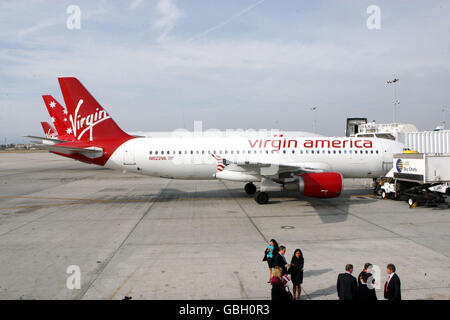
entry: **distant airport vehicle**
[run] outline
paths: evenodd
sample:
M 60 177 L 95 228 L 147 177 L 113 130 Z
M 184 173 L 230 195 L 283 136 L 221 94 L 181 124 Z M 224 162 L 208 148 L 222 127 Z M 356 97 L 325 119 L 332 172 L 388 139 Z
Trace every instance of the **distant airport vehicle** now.
M 450 155 L 446 154 L 435 154 L 413 153 L 409 152 L 407 153 L 395 154 L 393 158 L 393 168 L 386 176 L 380 188 L 380 194 L 383 199 L 392 198 L 390 199 L 406 200 L 411 208 L 421 204 L 429 205 L 434 205 L 445 202 L 447 194 L 450 194 Z
M 218 179 L 245 182 L 245 191 L 254 196 L 258 204 L 265 204 L 270 200 L 267 192 L 274 191 L 292 190 L 314 198 L 331 198 L 339 196 L 342 190 L 343 178 L 375 178 L 386 174 L 392 166 L 393 154 L 402 151 L 403 145 L 393 140 L 373 137 L 364 138 L 344 137 L 301 137 L 286 133 L 268 135 L 258 134 L 242 137 L 191 137 L 139 137 L 128 134 L 120 129 L 110 116 L 77 79 L 71 78 L 58 78 L 67 109 L 67 113 L 63 119 L 65 134 L 72 136 L 66 139 L 65 135 L 58 135 L 57 141 L 45 138 L 38 139 L 54 141 L 54 144 L 43 144 L 43 147 L 56 154 L 87 163 L 154 176 L 177 179 Z M 50 96 L 43 96 L 47 106 L 53 100 L 56 106 L 61 106 Z M 55 116 L 55 124 L 59 132 L 61 118 Z M 261 182 L 258 191 L 254 182 Z

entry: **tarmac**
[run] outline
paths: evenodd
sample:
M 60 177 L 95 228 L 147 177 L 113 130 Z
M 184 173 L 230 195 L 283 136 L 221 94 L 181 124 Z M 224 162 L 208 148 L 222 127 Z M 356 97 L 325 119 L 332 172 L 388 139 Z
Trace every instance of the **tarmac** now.
M 243 191 L 243 184 L 218 180 L 202 181 L 171 180 L 115 171 L 81 163 L 45 152 L 39 153 L 0 153 L 0 299 L 122 299 L 126 296 L 138 299 L 271 299 L 267 264 L 261 260 L 267 243 L 272 237 L 287 247 L 288 261 L 297 247 L 302 249 L 305 259 L 302 299 L 336 299 L 336 278 L 348 262 L 356 266 L 353 275 L 357 276 L 366 262 L 379 266 L 381 289 L 377 289 L 378 298 L 383 299 L 383 286 L 387 276 L 385 266 L 393 262 L 401 279 L 403 299 L 450 299 L 450 211 L 447 204 L 436 208 L 418 207 L 410 209 L 404 201 L 382 200 L 374 196 L 370 189 L 371 180 L 345 180 L 345 189 L 340 199 L 311 199 L 291 193 L 272 193 L 269 205 L 259 205 Z M 73 276 L 66 271 L 73 265 L 80 267 L 81 288 L 68 288 L 67 283 Z

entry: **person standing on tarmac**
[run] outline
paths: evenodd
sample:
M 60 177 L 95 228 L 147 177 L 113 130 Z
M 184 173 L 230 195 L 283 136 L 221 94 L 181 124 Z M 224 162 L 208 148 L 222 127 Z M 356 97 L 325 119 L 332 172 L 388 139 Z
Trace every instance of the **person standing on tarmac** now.
M 359 275 L 357 281 L 358 279 L 358 287 L 361 283 L 361 277 L 364 273 L 368 273 L 370 277 L 372 269 L 372 267 L 373 265 L 370 263 L 365 263 L 364 266 L 364 268 Z
M 356 278 L 352 275 L 353 269 L 353 265 L 351 264 L 347 264 L 345 268 L 346 272 L 344 273 L 339 274 L 337 281 L 337 293 L 340 301 L 341 300 L 354 300 L 357 287 L 357 283 Z
M 286 274 L 287 274 L 287 269 L 290 265 L 287 262 L 284 255 L 285 255 L 286 251 L 286 247 L 282 245 L 280 245 L 278 254 L 276 255 L 274 259 L 273 264 L 274 267 L 278 266 L 278 267 L 282 268 L 282 276 Z
M 301 296 L 301 287 L 303 280 L 303 274 L 304 258 L 301 249 L 296 249 L 292 257 L 290 267 L 287 271 L 291 274 L 291 278 L 293 285 L 293 299 L 296 300 L 300 300 Z M 298 298 L 296 297 L 296 293 L 298 293 Z
M 271 239 L 265 251 L 263 261 L 267 261 L 269 270 L 269 279 L 268 283 L 270 283 L 272 276 L 272 268 L 275 266 L 273 265 L 274 257 L 278 254 L 279 250 L 279 247 L 277 242 L 275 239 Z
M 396 267 L 392 264 L 388 264 L 386 268 L 386 272 L 387 272 L 389 276 L 384 288 L 384 298 L 388 300 L 401 300 L 401 284 L 399 276 L 396 273 Z
M 355 299 L 355 300 L 362 301 L 376 301 L 377 299 L 375 291 L 375 289 L 370 289 L 367 285 L 367 283 L 370 278 L 370 273 L 361 273 L 360 277 L 359 278 L 360 283 L 356 290 Z
M 285 286 L 283 282 L 282 275 L 282 268 L 275 266 L 272 273 L 271 283 L 272 287 L 271 292 L 271 299 L 274 300 L 285 300 Z

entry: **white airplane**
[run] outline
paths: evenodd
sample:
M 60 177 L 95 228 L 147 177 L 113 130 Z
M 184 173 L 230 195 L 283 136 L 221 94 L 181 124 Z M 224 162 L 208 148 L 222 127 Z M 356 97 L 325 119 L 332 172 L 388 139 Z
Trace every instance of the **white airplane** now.
M 297 136 L 288 132 L 269 135 L 255 133 L 238 137 L 210 136 L 202 136 L 142 137 L 130 135 L 121 130 L 109 115 L 76 78 L 58 78 L 67 109 L 70 129 L 74 141 L 63 141 L 53 144 L 43 144 L 50 152 L 84 162 L 110 168 L 135 172 L 147 175 L 175 179 L 219 179 L 244 182 L 246 192 L 253 195 L 259 204 L 267 204 L 269 199 L 268 192 L 275 191 L 292 190 L 314 198 L 330 198 L 339 196 L 342 190 L 343 178 L 376 178 L 388 172 L 392 166 L 393 153 L 402 152 L 404 145 L 390 139 L 370 138 Z M 260 183 L 259 191 L 255 185 L 255 181 Z

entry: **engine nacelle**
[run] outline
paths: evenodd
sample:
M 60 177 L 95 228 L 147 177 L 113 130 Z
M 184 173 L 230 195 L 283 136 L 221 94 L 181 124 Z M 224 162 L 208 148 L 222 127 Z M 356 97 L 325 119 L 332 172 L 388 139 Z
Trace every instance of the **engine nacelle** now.
M 326 172 L 322 173 L 308 173 L 299 175 L 299 178 L 298 182 L 286 184 L 283 187 L 287 190 L 297 191 L 304 194 L 306 196 L 314 198 L 331 198 L 338 197 L 342 191 L 343 179 L 341 173 L 331 172 Z

